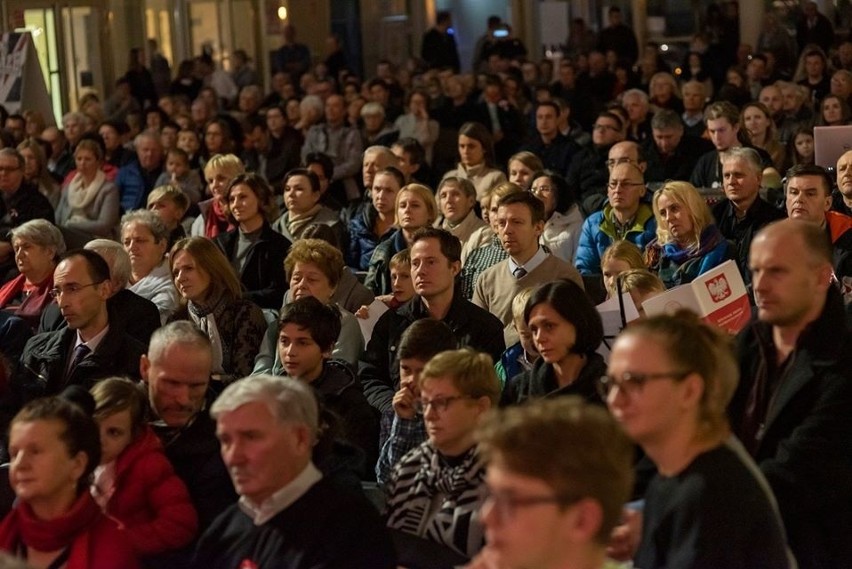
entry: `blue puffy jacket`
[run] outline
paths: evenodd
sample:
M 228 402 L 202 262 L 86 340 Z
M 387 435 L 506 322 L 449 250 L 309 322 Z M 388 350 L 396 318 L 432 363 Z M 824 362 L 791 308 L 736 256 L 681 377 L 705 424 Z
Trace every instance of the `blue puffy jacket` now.
M 602 210 L 594 213 L 584 220 L 578 247 L 575 257 L 575 264 L 581 275 L 602 275 L 601 259 L 604 252 L 615 240 L 615 227 L 612 221 L 612 207 L 607 203 Z M 657 225 L 651 206 L 645 203 L 641 203 L 637 212 L 634 225 L 627 233 L 626 239 L 634 244 L 642 251 L 656 236 Z

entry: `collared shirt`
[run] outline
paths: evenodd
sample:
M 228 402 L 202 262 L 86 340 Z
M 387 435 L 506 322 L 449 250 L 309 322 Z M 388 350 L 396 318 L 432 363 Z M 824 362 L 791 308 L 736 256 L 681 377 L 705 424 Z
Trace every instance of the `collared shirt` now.
M 98 346 L 102 341 L 107 333 L 109 329 L 109 324 L 104 329 L 89 340 L 85 341 L 82 339 L 78 330 L 76 337 L 76 341 L 74 345 L 74 349 L 80 345 L 84 345 L 89 348 L 90 352 L 93 353 L 95 352 Z
M 538 266 L 546 260 L 548 253 L 540 246 L 534 256 L 526 263 L 522 265 L 517 264 L 515 260 L 510 255 L 508 265 L 509 271 L 512 276 L 515 276 L 516 272 L 519 268 L 523 268 L 527 272 L 524 274 L 528 274 L 535 270 Z
M 277 491 L 260 505 L 253 504 L 246 496 L 241 496 L 238 503 L 240 508 L 253 522 L 257 526 L 263 525 L 295 502 L 307 492 L 311 487 L 322 479 L 322 474 L 310 461 L 303 471 L 289 483 Z

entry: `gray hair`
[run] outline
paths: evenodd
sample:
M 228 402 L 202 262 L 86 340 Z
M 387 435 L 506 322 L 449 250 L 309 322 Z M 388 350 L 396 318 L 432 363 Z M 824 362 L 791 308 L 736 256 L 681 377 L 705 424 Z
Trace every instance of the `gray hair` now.
M 628 98 L 637 97 L 641 100 L 641 102 L 647 106 L 650 102 L 649 95 L 645 92 L 639 89 L 634 88 L 628 90 L 623 93 L 622 97 L 622 101 L 624 101 Z
M 178 320 L 165 325 L 154 331 L 150 339 L 147 354 L 148 359 L 153 362 L 159 362 L 167 348 L 176 344 L 190 346 L 204 351 L 212 357 L 212 346 L 209 337 L 189 320 Z
M 374 102 L 368 102 L 361 108 L 360 114 L 362 117 L 367 116 L 380 115 L 384 118 L 386 115 L 384 107 L 380 103 Z
M 109 239 L 93 239 L 85 244 L 84 248 L 95 252 L 103 258 L 109 266 L 112 284 L 116 285 L 116 291 L 125 288 L 131 276 L 131 264 L 129 255 L 120 243 Z
M 61 232 L 55 225 L 48 221 L 43 219 L 33 219 L 15 228 L 10 231 L 10 238 L 13 243 L 15 239 L 20 239 L 28 241 L 36 245 L 54 250 L 55 256 L 60 255 L 66 251 L 66 245 Z
M 381 167 L 383 168 L 392 165 L 398 165 L 398 158 L 387 146 L 379 145 L 373 145 L 364 150 L 363 154 L 363 158 L 373 154 L 382 154 L 384 158 L 389 162 Z
M 133 223 L 137 223 L 148 228 L 157 244 L 164 240 L 168 240 L 170 233 L 161 218 L 156 212 L 145 209 L 137 209 L 126 213 L 122 216 L 120 226 L 122 235 L 127 226 Z
M 17 160 L 19 169 L 23 169 L 25 166 L 25 160 L 23 156 L 16 148 L 12 147 L 7 147 L 0 149 L 0 156 L 12 157 Z
M 160 137 L 155 131 L 149 129 L 141 132 L 134 138 L 134 148 L 138 147 L 141 141 L 146 139 L 151 140 L 155 142 L 161 146 L 161 142 Z
M 257 100 L 260 101 L 263 94 L 261 88 L 257 85 L 247 85 L 243 87 L 242 92 L 249 94 Z
M 683 130 L 684 126 L 681 117 L 674 111 L 667 109 L 663 109 L 655 113 L 651 121 L 651 127 L 655 130 L 660 130 L 676 128 Z
M 455 184 L 462 192 L 467 197 L 476 198 L 476 190 L 474 184 L 468 179 L 454 176 L 450 176 L 441 180 L 436 191 L 436 194 L 440 194 L 441 189 L 448 184 Z
M 317 111 L 321 116 L 324 111 L 324 105 L 322 100 L 319 96 L 313 95 L 307 95 L 301 100 L 300 105 L 300 111 L 304 111 L 309 108 Z
M 64 127 L 65 123 L 73 120 L 82 123 L 84 126 L 87 122 L 87 118 L 85 114 L 81 112 L 77 111 L 73 111 L 65 114 L 62 118 L 62 123 Z
M 706 95 L 707 90 L 706 85 L 702 82 L 694 79 L 689 81 L 685 82 L 681 88 L 681 92 L 688 86 L 700 88 L 702 94 Z
M 215 401 L 210 410 L 210 416 L 216 419 L 222 414 L 233 411 L 246 404 L 260 402 L 267 405 L 272 415 L 281 423 L 298 423 L 307 426 L 314 441 L 317 437 L 319 421 L 318 403 L 312 389 L 308 384 L 292 378 L 264 374 L 245 378 L 229 385 Z
M 763 165 L 759 153 L 752 148 L 746 147 L 734 147 L 719 153 L 719 159 L 722 164 L 732 160 L 742 160 L 746 162 L 751 170 L 759 177 L 763 171 Z

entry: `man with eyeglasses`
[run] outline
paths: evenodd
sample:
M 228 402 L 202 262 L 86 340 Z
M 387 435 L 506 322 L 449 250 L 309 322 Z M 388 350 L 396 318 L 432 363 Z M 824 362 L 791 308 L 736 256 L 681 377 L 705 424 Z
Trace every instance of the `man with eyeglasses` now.
M 54 210 L 47 198 L 38 191 L 37 187 L 24 181 L 24 158 L 15 148 L 2 148 L 0 152 L 0 285 L 17 276 L 18 272 L 15 263 L 11 239 L 7 236 L 10 230 L 34 219 L 44 219 L 52 223 L 54 222 Z
M 633 484 L 633 446 L 611 416 L 601 407 L 584 403 L 577 397 L 536 401 L 526 405 L 507 408 L 491 416 L 477 432 L 480 449 L 487 463 L 486 485 L 487 493 L 480 515 L 485 531 L 487 544 L 467 569 L 602 569 L 606 563 L 606 549 L 612 532 L 620 519 L 623 505 L 629 499 Z
M 19 373 L 13 375 L 9 397 L 3 407 L 14 412 L 24 404 L 36 398 L 57 394 L 70 385 L 79 385 L 88 389 L 98 380 L 111 376 L 123 376 L 139 378 L 139 360 L 146 347 L 126 333 L 121 326 L 110 326 L 107 304 L 111 291 L 109 267 L 104 259 L 93 251 L 77 249 L 63 253 L 54 272 L 54 286 L 52 293 L 67 324 L 62 330 L 37 334 L 26 343 L 20 363 Z
M 642 251 L 655 238 L 657 226 L 652 207 L 642 199 L 646 192 L 643 174 L 639 166 L 630 160 L 614 164 L 611 170 L 608 186 L 608 200 L 603 209 L 587 217 L 584 222 L 575 259 L 575 265 L 582 275 L 602 275 L 601 260 L 604 251 L 616 240 L 626 240 L 632 242 Z
M 832 249 L 824 229 L 813 223 L 795 218 L 768 224 L 752 241 L 749 260 L 757 311 L 750 324 L 737 337 L 740 381 L 728 409 L 732 429 L 757 463 L 775 495 L 791 548 L 802 569 L 846 566 L 852 555 L 852 510 L 852 446 L 852 381 L 852 344 L 840 294 L 832 279 Z
M 600 206 L 599 198 L 606 194 L 606 186 L 608 179 L 608 172 L 606 164 L 610 150 L 616 143 L 625 140 L 624 125 L 621 118 L 615 113 L 606 111 L 599 114 L 595 122 L 592 132 L 592 145 L 582 149 L 574 155 L 569 166 L 566 177 L 570 187 L 574 189 L 577 199 L 585 215 L 589 215 Z M 590 201 L 591 207 L 587 207 L 586 200 Z

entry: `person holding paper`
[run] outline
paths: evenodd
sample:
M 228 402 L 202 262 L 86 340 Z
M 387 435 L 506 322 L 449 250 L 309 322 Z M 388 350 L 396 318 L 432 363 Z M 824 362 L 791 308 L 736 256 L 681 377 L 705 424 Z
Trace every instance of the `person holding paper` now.
M 676 181 L 667 183 L 654 194 L 653 208 L 657 223 L 657 238 L 648 245 L 645 252 L 646 262 L 649 268 L 657 274 L 668 288 L 691 282 L 695 278 L 727 260 L 735 258 L 735 251 L 719 230 L 706 203 L 694 186 L 687 182 Z

